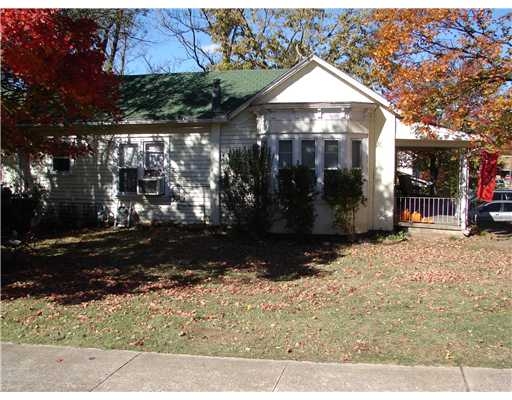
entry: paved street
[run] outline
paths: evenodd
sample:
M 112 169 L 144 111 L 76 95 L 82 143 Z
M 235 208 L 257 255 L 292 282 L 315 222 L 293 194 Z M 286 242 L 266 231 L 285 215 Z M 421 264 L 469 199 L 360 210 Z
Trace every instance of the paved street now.
M 460 367 L 436 367 L 359 364 L 343 364 L 264 360 L 163 354 L 116 350 L 30 345 L 20 345 L 2 342 L 1 349 L 1 391 L 512 391 L 512 370 Z

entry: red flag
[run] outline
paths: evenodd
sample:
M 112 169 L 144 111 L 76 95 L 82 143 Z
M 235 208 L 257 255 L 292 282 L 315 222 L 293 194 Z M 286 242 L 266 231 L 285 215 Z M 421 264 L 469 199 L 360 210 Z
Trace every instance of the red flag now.
M 497 166 L 497 162 L 499 154 L 498 152 L 490 153 L 486 150 L 482 150 L 481 155 L 481 164 L 479 174 L 477 192 L 477 198 L 488 202 L 492 201 L 494 191 L 496 183 L 495 179 L 496 177 Z

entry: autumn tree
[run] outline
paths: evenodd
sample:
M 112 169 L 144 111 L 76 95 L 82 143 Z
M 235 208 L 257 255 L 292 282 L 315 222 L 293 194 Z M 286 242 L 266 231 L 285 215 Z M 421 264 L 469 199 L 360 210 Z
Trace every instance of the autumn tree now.
M 129 57 L 142 56 L 146 47 L 150 42 L 145 38 L 147 31 L 143 18 L 148 12 L 143 9 L 66 9 L 62 11 L 66 15 L 74 19 L 81 19 L 86 18 L 94 21 L 97 26 L 97 34 L 99 37 L 99 47 L 105 55 L 104 70 L 111 72 L 113 71 L 119 74 L 125 73 L 126 66 L 130 60 Z
M 375 81 L 371 71 L 371 53 L 374 45 L 372 33 L 375 24 L 365 22 L 365 18 L 369 12 L 364 10 L 280 9 L 186 9 L 182 10 L 161 10 L 160 21 L 163 30 L 179 42 L 189 57 L 203 70 L 290 68 L 310 54 L 316 54 L 355 76 L 365 83 L 372 85 Z
M 74 128 L 77 122 L 113 120 L 116 115 L 117 78 L 103 69 L 105 56 L 101 49 L 96 22 L 87 18 L 72 19 L 59 10 L 41 9 L 3 9 L 1 13 L 2 57 L 1 75 L 2 95 L 1 113 L 2 117 L 2 154 L 17 154 L 26 167 L 28 156 L 35 157 L 45 154 L 61 153 L 76 154 L 87 150 L 88 144 L 86 138 L 78 135 Z M 57 136 L 52 137 L 36 134 L 32 128 L 37 125 L 57 125 L 62 127 L 62 133 L 68 135 L 76 134 L 74 141 L 64 140 Z
M 401 113 L 406 124 L 418 124 L 422 132 L 433 135 L 430 125 L 444 126 L 456 131 L 462 131 L 471 135 L 475 141 L 494 149 L 512 141 L 512 53 L 512 37 L 511 14 L 499 16 L 491 10 L 463 9 L 385 9 L 373 11 L 370 21 L 377 24 L 373 57 L 375 76 L 385 90 L 385 94 Z

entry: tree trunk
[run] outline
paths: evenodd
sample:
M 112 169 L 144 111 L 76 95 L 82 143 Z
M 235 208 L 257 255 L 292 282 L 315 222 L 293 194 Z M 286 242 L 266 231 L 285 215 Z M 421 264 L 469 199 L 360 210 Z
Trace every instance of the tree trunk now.
M 114 31 L 110 51 L 109 57 L 107 61 L 107 68 L 106 68 L 108 72 L 112 72 L 114 68 L 115 59 L 118 49 L 118 44 L 120 36 L 121 31 L 121 27 L 123 23 L 123 18 L 124 10 L 118 10 L 117 12 Z
M 34 186 L 34 182 L 31 171 L 30 164 L 30 155 L 24 151 L 20 150 L 17 154 L 18 164 L 18 172 L 19 176 L 23 191 L 28 191 L 32 190 Z
M 429 168 L 432 181 L 432 195 L 437 195 L 437 182 L 439 174 L 439 171 L 438 158 L 436 154 L 431 154 L 430 157 Z

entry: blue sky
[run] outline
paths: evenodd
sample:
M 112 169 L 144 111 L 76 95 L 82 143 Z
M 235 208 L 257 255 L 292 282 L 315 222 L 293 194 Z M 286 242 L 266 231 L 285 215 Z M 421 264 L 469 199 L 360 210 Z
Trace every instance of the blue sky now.
M 188 58 L 185 52 L 178 42 L 173 38 L 164 34 L 158 26 L 155 10 L 150 10 L 145 18 L 141 21 L 144 25 L 147 32 L 144 38 L 148 42 L 144 44 L 144 49 L 147 57 L 153 66 L 160 66 L 172 72 L 198 71 L 200 70 L 194 62 Z M 128 62 L 125 72 L 129 74 L 142 74 L 150 72 L 146 62 L 144 58 L 136 54 L 132 54 L 128 58 Z M 494 12 L 500 16 L 512 11 L 511 9 L 498 9 Z M 202 45 L 212 45 L 208 37 L 202 37 Z
M 194 62 L 188 58 L 185 52 L 178 42 L 173 38 L 163 33 L 159 27 L 156 15 L 156 10 L 150 10 L 147 16 L 143 18 L 141 22 L 144 23 L 147 33 L 144 37 L 145 40 L 150 42 L 144 44 L 146 56 L 150 61 L 152 65 L 159 66 L 165 66 L 172 72 L 196 71 L 200 70 Z M 149 73 L 147 64 L 143 57 L 132 54 L 133 59 L 130 60 L 126 68 L 126 73 L 133 74 Z M 204 45 L 212 44 L 208 37 L 203 37 Z

